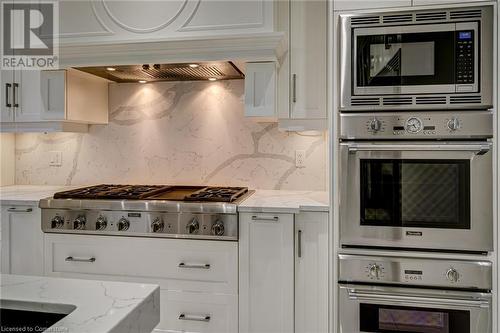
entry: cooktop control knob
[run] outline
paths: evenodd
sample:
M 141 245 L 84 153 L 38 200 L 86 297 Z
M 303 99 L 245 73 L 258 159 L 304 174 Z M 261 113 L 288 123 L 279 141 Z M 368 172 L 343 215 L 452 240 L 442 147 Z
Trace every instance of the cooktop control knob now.
M 51 220 L 51 228 L 56 229 L 62 228 L 64 225 L 64 219 L 61 217 L 57 215 Z
M 459 129 L 460 127 L 460 122 L 458 118 L 454 117 L 448 121 L 447 126 L 450 131 L 455 131 Z
M 224 229 L 224 224 L 220 219 L 216 220 L 214 224 L 212 225 L 211 230 L 212 235 L 219 236 L 220 236 L 224 235 L 225 227 Z
M 449 268 L 446 273 L 446 278 L 451 282 L 457 283 L 460 277 L 460 276 L 459 272 L 455 269 L 453 268 Z
M 152 232 L 156 233 L 158 232 L 162 232 L 164 228 L 164 224 L 162 220 L 159 218 L 155 218 L 151 224 L 151 228 Z
M 186 226 L 186 230 L 188 233 L 189 234 L 193 234 L 198 232 L 199 228 L 199 223 L 197 219 L 195 218 L 193 218 Z
M 376 132 L 380 131 L 382 126 L 381 121 L 376 118 L 374 118 L 370 121 L 369 126 L 369 127 L 372 132 Z
M 379 279 L 381 274 L 381 268 L 380 266 L 376 264 L 373 264 L 369 266 L 369 276 L 372 278 Z
M 130 224 L 129 220 L 123 217 L 121 218 L 120 218 L 117 224 L 118 228 L 118 231 L 125 231 L 129 229 L 130 225 Z
M 86 220 L 85 216 L 81 215 L 80 214 L 75 220 L 73 224 L 75 230 L 81 230 L 85 229 Z
M 107 218 L 101 215 L 97 218 L 96 222 L 95 227 L 96 225 L 96 230 L 102 230 L 106 229 L 107 225 Z

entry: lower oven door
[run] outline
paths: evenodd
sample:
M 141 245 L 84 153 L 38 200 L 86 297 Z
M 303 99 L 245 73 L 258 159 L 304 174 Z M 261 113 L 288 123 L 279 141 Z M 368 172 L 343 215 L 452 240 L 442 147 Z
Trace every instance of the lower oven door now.
M 487 142 L 404 142 L 350 143 L 341 143 L 340 230 L 341 246 L 403 248 L 481 252 L 491 251 L 493 246 L 493 220 L 492 158 L 491 143 Z
M 346 285 L 339 285 L 339 324 L 341 333 L 371 332 L 426 333 L 492 333 L 491 295 L 484 293 L 461 292 L 405 288 Z

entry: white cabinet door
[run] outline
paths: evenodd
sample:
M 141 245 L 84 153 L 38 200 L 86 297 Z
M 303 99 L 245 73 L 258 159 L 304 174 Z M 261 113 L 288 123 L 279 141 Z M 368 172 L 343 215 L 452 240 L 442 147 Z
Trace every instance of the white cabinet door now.
M 14 70 L 0 70 L 1 93 L 0 122 L 14 122 L 14 110 L 12 106 L 13 101 L 12 100 L 13 96 L 12 95 L 13 91 L 14 75 Z
M 239 333 L 258 332 L 288 333 L 294 331 L 293 317 L 294 313 L 294 287 L 293 278 L 294 272 L 293 239 L 293 227 L 294 219 L 293 214 L 281 214 L 241 213 L 239 223 L 240 227 L 239 258 Z
M 15 109 L 15 122 L 32 122 L 41 121 L 42 103 L 40 81 L 40 71 L 36 70 L 17 70 L 14 75 L 15 89 L 16 94 L 15 99 L 17 106 Z
M 276 66 L 274 62 L 260 62 L 258 63 L 246 63 L 245 84 L 245 117 L 255 117 L 276 118 Z
M 328 331 L 328 243 L 328 213 L 324 212 L 303 212 L 295 215 L 295 253 L 296 257 L 295 262 L 295 333 L 301 333 L 311 332 L 322 333 Z
M 306 0 L 308 1 L 290 1 L 290 78 L 291 91 L 290 118 L 297 119 L 327 119 L 327 113 L 326 107 L 327 99 L 327 20 L 328 16 L 327 1 Z
M 334 0 L 334 11 L 347 10 L 368 9 L 377 8 L 398 7 L 409 6 L 413 5 L 411 0 Z M 437 3 L 441 0 L 436 0 Z
M 53 71 L 42 71 L 40 77 L 42 108 L 41 118 L 44 120 L 64 120 L 66 117 L 66 70 L 55 70 Z
M 41 230 L 41 213 L 39 208 L 35 206 L 3 206 L 1 212 L 1 272 L 7 274 L 34 275 L 43 275 L 43 233 Z

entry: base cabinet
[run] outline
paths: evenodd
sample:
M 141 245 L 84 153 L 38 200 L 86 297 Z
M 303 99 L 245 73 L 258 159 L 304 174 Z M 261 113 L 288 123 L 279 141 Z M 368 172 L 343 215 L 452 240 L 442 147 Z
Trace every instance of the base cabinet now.
M 41 212 L 39 208 L 35 206 L 24 206 L 13 205 L 11 206 L 2 206 L 1 211 L 1 273 L 6 274 L 33 275 L 43 275 L 43 265 L 44 261 L 43 254 L 43 234 L 41 230 Z

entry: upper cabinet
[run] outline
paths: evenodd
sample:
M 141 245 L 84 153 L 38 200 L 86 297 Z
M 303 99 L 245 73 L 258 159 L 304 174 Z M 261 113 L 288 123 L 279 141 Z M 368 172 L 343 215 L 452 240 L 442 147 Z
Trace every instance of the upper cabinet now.
M 125 1 L 107 0 L 98 1 L 88 0 L 63 0 L 59 2 L 60 18 L 60 38 L 61 44 L 70 43 L 111 42 L 166 39 L 176 37 L 268 32 L 274 31 L 273 14 L 274 5 L 272 1 L 260 0 L 234 0 L 230 1 L 214 0 Z

